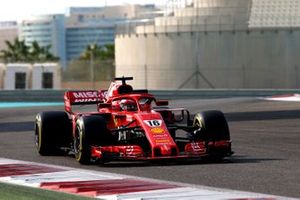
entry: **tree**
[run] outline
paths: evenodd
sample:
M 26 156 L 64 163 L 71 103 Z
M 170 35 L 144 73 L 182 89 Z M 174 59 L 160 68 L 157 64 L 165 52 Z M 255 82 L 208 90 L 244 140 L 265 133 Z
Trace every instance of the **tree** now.
M 114 59 L 115 55 L 114 49 L 115 49 L 113 44 L 109 44 L 105 45 L 102 47 L 96 44 L 91 44 L 89 45 L 88 45 L 81 55 L 80 58 L 82 60 L 89 60 L 91 59 L 91 55 L 93 55 L 93 58 L 96 59 L 105 60 Z
M 13 42 L 13 43 L 9 41 L 5 41 L 7 48 L 7 50 L 1 50 L 2 56 L 5 62 L 12 62 L 25 61 L 28 57 L 29 53 L 29 49 L 27 45 L 26 47 L 25 41 L 21 40 L 18 40 L 18 38 L 15 38 Z
M 114 60 L 114 45 L 108 44 L 102 47 L 97 44 L 89 44 L 83 52 L 80 57 L 80 60 L 82 60 L 86 63 L 89 62 L 90 64 L 90 81 L 92 84 L 92 88 L 95 88 L 95 79 L 96 79 L 101 76 L 103 77 L 103 73 L 98 74 L 100 73 L 98 72 L 103 72 L 106 70 L 104 69 L 109 69 L 110 71 L 109 70 L 110 74 L 106 73 L 105 74 L 110 77 L 112 73 L 111 72 Z
M 30 57 L 29 59 L 33 61 L 56 61 L 59 59 L 53 55 L 50 51 L 51 47 L 51 45 L 46 45 L 48 46 L 42 47 L 40 46 L 37 41 L 34 41 L 31 46 L 29 52 L 30 50 Z
M 53 55 L 50 51 L 51 47 L 51 45 L 50 45 L 43 47 L 40 46 L 37 41 L 35 41 L 30 45 L 32 46 L 27 46 L 24 40 L 20 40 L 16 37 L 13 42 L 13 43 L 9 41 L 5 41 L 7 48 L 7 50 L 1 50 L 1 58 L 6 62 L 35 62 L 52 61 L 56 61 L 59 59 Z
M 83 60 L 89 60 L 91 59 L 91 55 L 93 55 L 93 58 L 98 58 L 101 53 L 101 47 L 99 45 L 95 44 L 90 44 L 90 46 L 89 44 L 80 56 L 80 59 Z
M 115 57 L 115 45 L 111 44 L 107 44 L 106 46 L 105 44 L 103 51 L 104 55 L 104 59 L 114 59 Z

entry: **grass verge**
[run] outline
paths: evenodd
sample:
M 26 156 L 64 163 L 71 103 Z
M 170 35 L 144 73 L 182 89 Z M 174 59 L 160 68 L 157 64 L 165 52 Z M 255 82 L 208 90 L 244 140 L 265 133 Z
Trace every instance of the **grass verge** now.
M 32 188 L 28 187 L 9 184 L 4 183 L 0 183 L 0 200 L 90 200 L 93 198 L 88 198 L 74 195 L 70 194 L 62 193 L 51 191 L 41 189 L 37 188 Z

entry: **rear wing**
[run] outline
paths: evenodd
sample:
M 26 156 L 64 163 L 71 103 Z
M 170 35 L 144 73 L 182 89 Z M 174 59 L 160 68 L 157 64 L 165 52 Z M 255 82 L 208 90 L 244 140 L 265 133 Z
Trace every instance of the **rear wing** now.
M 86 90 L 84 91 L 69 91 L 65 92 L 64 97 L 65 110 L 71 113 L 72 111 L 72 105 L 79 105 L 96 104 L 101 103 L 105 100 L 104 99 L 103 93 L 96 90 Z

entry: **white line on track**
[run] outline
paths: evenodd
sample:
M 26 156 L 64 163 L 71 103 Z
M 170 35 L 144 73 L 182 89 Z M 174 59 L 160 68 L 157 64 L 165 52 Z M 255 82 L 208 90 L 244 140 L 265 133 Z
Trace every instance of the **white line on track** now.
M 273 96 L 271 97 L 263 98 L 264 100 L 277 101 L 283 101 L 298 102 L 300 101 L 300 94 L 289 94 L 285 95 Z

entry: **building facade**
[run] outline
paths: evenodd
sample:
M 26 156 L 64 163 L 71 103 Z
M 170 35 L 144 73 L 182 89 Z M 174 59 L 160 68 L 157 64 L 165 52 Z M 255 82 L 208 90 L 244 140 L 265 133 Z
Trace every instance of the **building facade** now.
M 153 18 L 159 14 L 154 12 L 159 10 L 153 5 L 123 5 L 121 6 L 97 7 L 70 7 L 68 15 L 66 22 L 66 49 L 67 61 L 70 61 L 79 57 L 89 44 L 96 44 L 102 46 L 108 44 L 114 44 L 115 30 L 117 24 L 124 23 L 129 20 L 140 20 L 146 18 Z
M 65 16 L 62 14 L 55 15 L 51 15 L 35 16 L 30 18 L 26 20 L 23 20 L 19 26 L 19 38 L 26 41 L 26 45 L 31 46 L 32 42 L 37 41 L 41 47 L 45 47 L 49 45 L 51 46 L 50 52 L 60 59 L 60 63 L 64 69 L 66 66 L 66 45 L 65 22 Z
M 4 40 L 10 40 L 13 38 L 18 36 L 20 40 L 24 40 L 29 47 L 35 40 L 41 47 L 51 46 L 50 52 L 60 59 L 60 63 L 63 69 L 66 69 L 68 62 L 79 58 L 88 45 L 95 44 L 102 46 L 109 44 L 114 44 L 116 25 L 130 21 L 139 21 L 145 19 L 153 18 L 160 15 L 159 10 L 153 5 L 124 5 L 120 6 L 96 7 L 71 7 L 66 15 L 62 14 L 33 16 L 23 21 L 17 26 L 16 22 L 13 26 L 8 26 L 8 23 L 0 25 L 0 45 L 4 46 Z
M 71 26 L 66 27 L 66 49 L 67 61 L 71 61 L 73 59 L 77 59 L 81 55 L 88 45 L 92 44 L 96 44 L 100 46 L 102 46 L 108 44 L 114 44 L 115 27 L 114 25 L 115 21 L 111 22 L 107 21 L 101 21 L 96 23 L 90 24 L 86 23 L 88 24 L 73 25 L 75 26 L 69 25 Z
M 13 42 L 14 39 L 18 37 L 18 27 L 17 22 L 13 21 L 8 21 L 6 22 L 0 22 L 0 50 L 4 50 L 7 49 L 7 45 L 6 45 L 5 41 L 9 41 Z

